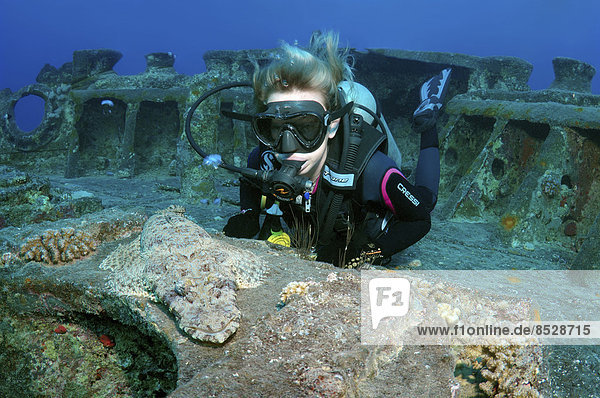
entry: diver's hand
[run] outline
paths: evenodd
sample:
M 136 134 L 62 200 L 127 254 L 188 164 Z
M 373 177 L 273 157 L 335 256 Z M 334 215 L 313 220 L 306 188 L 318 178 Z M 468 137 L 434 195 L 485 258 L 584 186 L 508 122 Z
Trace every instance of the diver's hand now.
M 260 213 L 258 211 L 250 209 L 229 218 L 227 223 L 223 230 L 226 236 L 238 238 L 252 238 L 260 231 L 259 220 Z

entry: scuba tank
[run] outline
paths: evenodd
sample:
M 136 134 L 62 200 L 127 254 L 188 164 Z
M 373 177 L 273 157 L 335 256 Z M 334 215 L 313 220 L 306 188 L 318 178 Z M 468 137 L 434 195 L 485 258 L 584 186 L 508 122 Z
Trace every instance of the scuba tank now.
M 338 86 L 347 102 L 353 101 L 355 105 L 354 113 L 360 114 L 365 122 L 372 125 L 377 117 L 376 128 L 387 135 L 387 154 L 396 164 L 400 169 L 402 161 L 402 155 L 392 134 L 379 108 L 376 100 L 370 91 L 360 83 L 348 81 L 342 81 Z

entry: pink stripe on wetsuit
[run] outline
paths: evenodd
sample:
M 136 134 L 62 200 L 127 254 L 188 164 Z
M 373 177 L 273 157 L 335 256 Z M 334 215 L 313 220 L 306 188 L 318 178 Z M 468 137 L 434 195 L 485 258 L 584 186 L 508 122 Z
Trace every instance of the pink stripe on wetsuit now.
M 393 174 L 400 174 L 405 180 L 406 178 L 398 169 L 394 168 L 390 168 L 383 177 L 380 189 L 381 189 L 382 195 L 384 201 L 386 206 L 392 211 L 394 215 L 396 214 L 396 210 L 393 205 L 391 200 L 385 188 L 386 188 L 389 177 Z

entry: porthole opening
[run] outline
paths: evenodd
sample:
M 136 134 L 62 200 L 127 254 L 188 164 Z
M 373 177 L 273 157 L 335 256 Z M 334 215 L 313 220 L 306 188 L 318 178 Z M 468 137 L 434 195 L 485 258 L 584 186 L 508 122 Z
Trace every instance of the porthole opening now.
M 15 122 L 20 130 L 24 132 L 30 132 L 37 128 L 43 120 L 44 116 L 45 100 L 39 96 L 34 94 L 30 94 L 23 97 L 17 101 L 14 107 Z

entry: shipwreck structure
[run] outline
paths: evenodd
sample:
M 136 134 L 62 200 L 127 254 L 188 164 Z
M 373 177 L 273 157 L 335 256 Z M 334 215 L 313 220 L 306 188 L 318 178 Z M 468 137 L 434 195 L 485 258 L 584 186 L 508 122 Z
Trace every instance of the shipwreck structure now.
M 410 116 L 418 104 L 418 91 L 421 83 L 446 66 L 454 68 L 444 115 L 439 124 L 442 171 L 438 215 L 445 219 L 457 218 L 491 222 L 498 226 L 498 236 L 517 248 L 537 242 L 554 242 L 577 251 L 583 248 L 575 266 L 599 268 L 597 247 L 600 204 L 600 96 L 591 94 L 590 89 L 595 70 L 591 65 L 568 58 L 554 58 L 555 80 L 547 90 L 532 91 L 527 84 L 533 66 L 522 59 L 511 57 L 477 57 L 462 54 L 379 49 L 353 53 L 356 80 L 367 86 L 379 101 L 403 155 L 402 170 L 408 176 L 416 165 L 418 141 L 410 126 Z M 249 80 L 253 71 L 253 61 L 262 64 L 273 58 L 277 50 L 212 51 L 205 54 L 207 72 L 191 76 L 178 74 L 173 67 L 175 56 L 171 53 L 147 54 L 147 70 L 137 75 L 119 76 L 112 69 L 122 55 L 113 49 L 75 51 L 71 62 L 57 69 L 47 64 L 40 72 L 35 83 L 13 93 L 8 88 L 0 92 L 0 162 L 29 172 L 62 174 L 67 177 L 101 174 L 129 179 L 143 173 L 162 173 L 181 176 L 181 193 L 189 198 L 215 195 L 210 169 L 201 168 L 201 159 L 191 150 L 182 131 L 187 108 L 206 90 L 224 83 Z M 197 141 L 208 153 L 220 153 L 228 163 L 242 166 L 249 151 L 257 144 L 249 125 L 221 117 L 220 108 L 251 112 L 251 91 L 236 88 L 201 106 L 195 114 L 192 125 Z M 43 122 L 31 132 L 22 132 L 15 122 L 14 105 L 26 95 L 40 96 L 46 103 Z
M 435 395 L 469 395 L 472 382 L 459 384 L 457 373 L 485 367 L 478 390 L 491 396 L 533 396 L 547 388 L 554 394 L 589 396 L 597 392 L 597 350 L 586 345 L 549 350 L 541 346 L 467 346 L 457 355 L 456 346 L 444 345 L 413 349 L 360 344 L 361 278 L 357 269 L 341 270 L 253 240 L 234 240 L 211 234 L 190 219 L 206 211 L 204 220 L 225 221 L 213 211 L 234 209 L 233 200 L 209 202 L 206 198 L 217 194 L 216 183 L 230 183 L 232 177 L 203 164 L 184 137 L 183 128 L 188 109 L 204 92 L 221 84 L 249 80 L 254 67 L 275 57 L 278 50 L 217 51 L 205 53 L 207 72 L 188 77 L 175 72 L 173 53 L 148 53 L 145 72 L 122 77 L 111 70 L 123 55 L 111 49 L 74 51 L 73 60 L 58 69 L 46 64 L 33 84 L 16 91 L 0 90 L 0 319 L 0 356 L 4 364 L 0 394 L 53 395 L 75 394 L 161 396 L 240 396 L 257 395 L 310 396 Z M 547 90 L 531 91 L 527 84 L 533 65 L 514 57 L 477 57 L 460 54 L 377 49 L 354 53 L 355 77 L 376 95 L 402 153 L 401 171 L 410 179 L 417 162 L 419 138 L 411 129 L 411 116 L 418 103 L 420 85 L 443 68 L 453 67 L 452 79 L 439 129 L 442 170 L 439 202 L 434 214 L 438 230 L 409 249 L 401 269 L 447 267 L 484 268 L 479 259 L 489 257 L 488 265 L 509 271 L 523 269 L 600 269 L 600 96 L 589 93 L 594 67 L 566 57 L 554 59 L 556 79 Z M 428 290 L 418 298 L 422 312 L 449 325 L 459 319 L 497 319 L 510 313 L 518 319 L 549 319 L 528 301 L 506 300 L 505 291 L 492 279 L 483 291 L 435 280 L 418 284 Z M 241 165 L 257 142 L 248 124 L 219 116 L 223 109 L 252 113 L 251 90 L 236 88 L 210 98 L 195 111 L 191 126 L 197 143 L 209 154 L 219 153 L 230 164 Z M 194 211 L 193 215 L 180 206 L 167 207 L 148 219 L 149 201 L 155 207 L 156 194 L 141 207 L 137 197 L 107 206 L 103 199 L 85 190 L 57 190 L 45 176 L 58 176 L 79 188 L 96 185 L 97 193 L 123 178 L 131 191 L 151 190 L 143 177 L 167 176 L 180 182 L 179 194 L 169 189 L 168 201 L 179 200 Z M 46 101 L 43 122 L 31 132 L 22 131 L 15 121 L 15 104 L 30 94 Z M 573 297 L 587 297 L 588 291 L 572 291 Z M 529 276 L 527 283 L 539 286 L 540 280 Z M 451 246 L 441 257 L 438 247 Z M 522 282 L 511 274 L 508 283 Z

